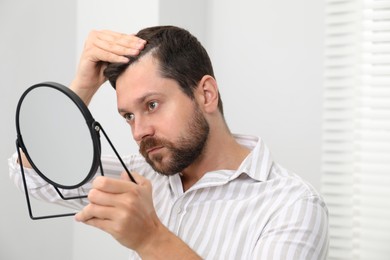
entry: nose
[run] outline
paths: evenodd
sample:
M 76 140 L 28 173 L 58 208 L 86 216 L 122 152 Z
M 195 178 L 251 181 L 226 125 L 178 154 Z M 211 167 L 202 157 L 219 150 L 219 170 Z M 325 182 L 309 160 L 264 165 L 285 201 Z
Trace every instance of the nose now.
M 149 136 L 153 136 L 154 132 L 154 129 L 150 121 L 151 120 L 146 120 L 146 119 L 140 116 L 136 116 L 133 123 L 131 127 L 132 131 L 132 134 L 134 139 L 137 143 L 141 142 L 144 138 Z

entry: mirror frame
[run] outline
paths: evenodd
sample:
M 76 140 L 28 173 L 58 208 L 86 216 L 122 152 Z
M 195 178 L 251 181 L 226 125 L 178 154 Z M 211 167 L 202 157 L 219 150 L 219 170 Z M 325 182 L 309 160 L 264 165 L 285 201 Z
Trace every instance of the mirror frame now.
M 17 107 L 16 114 L 16 120 L 17 142 L 32 167 L 37 173 L 41 177 L 46 181 L 56 187 L 64 189 L 74 189 L 79 187 L 88 182 L 95 175 L 100 164 L 101 150 L 100 140 L 99 133 L 100 128 L 96 128 L 96 122 L 93 117 L 89 110 L 85 104 L 78 95 L 68 88 L 58 83 L 54 82 L 44 82 L 42 83 L 36 84 L 28 88 L 23 94 L 19 100 Z M 52 88 L 57 90 L 61 92 L 70 99 L 69 101 L 73 102 L 78 108 L 86 120 L 86 124 L 89 130 L 92 141 L 93 147 L 93 153 L 94 153 L 90 170 L 86 177 L 78 183 L 73 185 L 64 185 L 56 182 L 47 177 L 44 173 L 41 172 L 31 157 L 28 152 L 28 147 L 25 146 L 23 139 L 22 132 L 20 128 L 20 113 L 23 102 L 28 93 L 38 88 Z
M 67 200 L 87 198 L 87 195 L 82 195 L 70 197 L 64 197 L 59 189 L 59 188 L 66 189 L 75 189 L 80 187 L 92 179 L 96 174 L 99 166 L 100 168 L 100 174 L 104 176 L 103 168 L 101 162 L 101 153 L 100 132 L 101 132 L 114 152 L 127 174 L 129 178 L 133 183 L 137 184 L 137 183 L 112 143 L 101 125 L 96 121 L 94 119 L 88 108 L 78 95 L 68 88 L 56 82 L 45 82 L 36 84 L 28 88 L 22 95 L 18 103 L 16 113 L 16 129 L 17 133 L 16 146 L 20 167 L 25 195 L 29 214 L 31 219 L 35 220 L 53 218 L 71 216 L 75 215 L 77 213 L 70 213 L 50 215 L 34 216 L 32 209 L 29 193 L 22 160 L 21 151 L 23 151 L 28 161 L 39 176 L 52 185 L 62 200 Z M 63 93 L 65 95 L 76 105 L 84 117 L 92 139 L 93 149 L 94 154 L 90 171 L 80 183 L 73 185 L 64 185 L 53 181 L 42 173 L 34 163 L 28 152 L 28 150 L 24 143 L 19 122 L 19 116 L 23 101 L 30 92 L 39 87 L 43 87 L 52 88 Z

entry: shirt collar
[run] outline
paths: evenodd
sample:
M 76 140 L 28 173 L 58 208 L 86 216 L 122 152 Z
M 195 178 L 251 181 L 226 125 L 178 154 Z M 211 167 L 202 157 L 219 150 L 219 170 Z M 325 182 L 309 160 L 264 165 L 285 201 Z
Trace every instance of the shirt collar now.
M 232 179 L 236 178 L 243 173 L 247 174 L 251 178 L 258 181 L 267 181 L 273 162 L 270 152 L 268 148 L 264 143 L 261 138 L 255 136 L 241 135 L 234 135 L 236 141 L 247 148 L 251 150 L 250 154 L 246 157 L 237 170 L 234 175 L 231 176 L 231 180 Z
M 239 135 L 235 134 L 234 136 L 237 142 L 242 145 L 251 150 L 247 157 L 243 161 L 236 171 L 227 170 L 218 170 L 206 173 L 190 190 L 205 187 L 225 184 L 239 177 L 240 175 L 245 174 L 256 181 L 267 181 L 273 162 L 268 148 L 259 137 L 244 135 Z M 174 175 L 169 177 L 170 186 L 175 194 L 182 194 L 182 184 L 179 175 Z

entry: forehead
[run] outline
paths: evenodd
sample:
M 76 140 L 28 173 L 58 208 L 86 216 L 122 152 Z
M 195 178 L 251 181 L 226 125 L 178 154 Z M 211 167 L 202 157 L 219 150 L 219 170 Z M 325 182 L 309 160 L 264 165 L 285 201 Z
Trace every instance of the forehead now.
M 131 86 L 131 87 L 139 85 L 146 82 L 156 80 L 161 77 L 158 71 L 159 65 L 157 60 L 148 54 L 142 57 L 135 62 L 129 65 L 126 69 L 117 79 L 116 85 L 117 91 L 121 92 Z
M 159 71 L 159 62 L 151 55 L 147 54 L 139 59 L 138 61 L 130 65 L 118 78 L 116 84 L 116 88 L 118 107 L 124 106 L 124 104 L 129 105 L 133 103 L 137 100 L 139 100 L 151 93 L 165 95 L 172 95 L 174 91 L 180 91 L 180 88 L 177 82 L 171 79 L 165 78 L 162 77 Z

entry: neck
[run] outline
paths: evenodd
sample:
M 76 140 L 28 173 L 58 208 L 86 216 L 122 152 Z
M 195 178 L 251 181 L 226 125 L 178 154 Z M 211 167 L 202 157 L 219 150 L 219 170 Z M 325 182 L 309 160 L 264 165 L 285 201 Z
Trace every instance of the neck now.
M 232 134 L 228 131 L 211 131 L 205 147 L 202 153 L 197 160 L 184 170 L 183 169 L 181 177 L 184 191 L 188 190 L 191 187 L 208 172 L 222 169 L 227 170 L 236 170 L 248 154 L 249 154 L 250 150 L 238 144 Z

